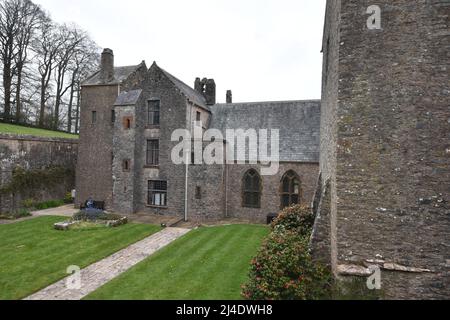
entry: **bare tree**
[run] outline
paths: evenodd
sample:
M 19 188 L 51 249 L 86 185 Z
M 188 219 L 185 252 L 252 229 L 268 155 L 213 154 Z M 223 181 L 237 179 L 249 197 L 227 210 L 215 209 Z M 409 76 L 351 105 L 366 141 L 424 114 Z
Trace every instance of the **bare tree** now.
M 97 68 L 98 62 L 98 47 L 79 27 L 55 24 L 44 11 L 30 0 L 0 0 L 0 76 L 3 80 L 0 89 L 0 107 L 4 112 L 4 120 L 31 123 L 36 121 L 40 127 L 50 127 L 56 129 L 63 127 L 72 132 L 74 112 L 74 105 L 76 102 L 75 117 L 75 131 L 78 131 L 79 99 L 80 81 Z
M 75 132 L 78 133 L 79 111 L 79 104 L 80 100 L 79 98 L 81 83 L 81 81 L 97 69 L 99 61 L 99 48 L 94 42 L 87 37 L 86 36 L 80 44 L 80 50 L 75 51 L 72 68 L 72 75 L 70 85 L 70 95 L 68 107 L 68 124 L 67 131 L 72 133 L 73 119 L 73 103 L 76 98 L 75 119 Z
M 13 77 L 16 71 L 15 69 L 14 62 L 17 54 L 15 38 L 16 40 L 19 30 L 19 9 L 18 0 L 9 0 L 0 2 L 0 59 L 3 65 L 3 83 L 4 105 L 4 117 L 7 121 L 11 120 L 11 109 L 12 85 Z
M 62 40 L 56 32 L 56 28 L 53 22 L 49 18 L 41 24 L 39 37 L 34 46 L 34 50 L 37 52 L 38 70 L 40 77 L 40 99 L 39 122 L 38 121 L 39 126 L 44 127 L 45 125 L 45 118 L 46 116 L 45 111 L 47 106 L 47 102 L 50 96 L 49 92 L 49 88 L 52 74 L 57 65 L 56 62 L 56 58 L 59 50 L 62 45 Z
M 29 48 L 32 38 L 36 35 L 36 31 L 39 25 L 45 18 L 45 16 L 40 7 L 28 0 L 18 1 L 19 9 L 19 28 L 16 41 L 17 45 L 17 54 L 15 60 L 17 74 L 16 87 L 16 121 L 21 122 L 22 98 L 22 86 L 24 74 L 23 73 L 25 65 L 30 62 L 28 57 L 29 53 Z
M 73 62 L 76 55 L 82 49 L 81 44 L 86 37 L 86 35 L 75 27 L 70 27 L 63 25 L 58 28 L 59 34 L 62 44 L 56 54 L 56 61 L 57 65 L 55 71 L 56 89 L 55 106 L 53 120 L 53 128 L 58 129 L 59 125 L 60 109 L 63 95 L 72 87 L 73 81 L 68 84 L 66 83 L 65 78 L 69 68 Z

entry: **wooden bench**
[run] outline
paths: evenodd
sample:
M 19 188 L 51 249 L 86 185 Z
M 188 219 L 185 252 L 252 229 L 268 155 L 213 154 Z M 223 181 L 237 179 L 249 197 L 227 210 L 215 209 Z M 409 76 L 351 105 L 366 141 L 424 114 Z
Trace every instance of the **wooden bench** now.
M 104 211 L 105 209 L 105 202 L 103 201 L 93 201 L 93 207 L 91 208 Z M 87 205 L 89 201 L 88 199 L 85 203 L 80 206 L 80 210 L 82 210 L 87 209 Z

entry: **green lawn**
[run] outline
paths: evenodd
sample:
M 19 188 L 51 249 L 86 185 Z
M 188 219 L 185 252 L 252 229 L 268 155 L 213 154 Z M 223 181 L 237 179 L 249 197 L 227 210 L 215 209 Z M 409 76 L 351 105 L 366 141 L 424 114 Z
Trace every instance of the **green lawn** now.
M 0 133 L 18 134 L 25 135 L 29 135 L 42 137 L 59 138 L 78 139 L 79 137 L 78 135 L 70 134 L 62 132 L 47 130 L 35 128 L 31 128 L 12 124 L 0 123 Z
M 123 248 L 144 238 L 160 230 L 160 228 L 155 226 L 135 224 L 130 224 L 117 228 L 101 228 L 62 232 L 54 230 L 52 225 L 67 218 L 55 217 L 43 217 L 7 225 L 0 225 L 0 300 L 21 299 L 67 276 L 66 271 L 67 267 L 74 265 L 83 268 L 118 251 Z
M 241 286 L 247 278 L 251 260 L 256 254 L 264 237 L 268 235 L 269 230 L 266 226 L 243 225 L 217 227 L 196 229 L 150 257 L 88 296 L 87 299 L 110 300 L 179 300 L 188 299 L 201 300 L 240 299 Z

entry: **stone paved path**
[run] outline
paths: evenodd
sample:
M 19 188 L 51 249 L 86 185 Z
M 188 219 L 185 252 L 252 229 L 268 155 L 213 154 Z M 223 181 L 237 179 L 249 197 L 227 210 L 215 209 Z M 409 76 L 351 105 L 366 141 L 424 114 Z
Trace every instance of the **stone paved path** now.
M 71 217 L 80 210 L 79 209 L 75 209 L 73 204 L 63 206 L 44 210 L 36 211 L 31 212 L 31 216 L 18 219 L 14 220 L 0 220 L 0 225 L 3 225 L 16 223 L 40 217 L 47 216 L 57 216 L 66 217 L 70 218 Z
M 75 209 L 73 204 L 63 206 L 39 211 L 30 212 L 34 216 L 32 217 L 51 216 L 58 216 L 71 217 L 76 213 L 80 211 L 79 209 Z
M 189 229 L 173 228 L 167 228 L 153 235 L 114 254 L 81 270 L 81 289 L 68 289 L 66 285 L 70 277 L 62 280 L 28 297 L 24 300 L 80 300 L 97 289 L 121 274 L 159 250 L 190 231 Z

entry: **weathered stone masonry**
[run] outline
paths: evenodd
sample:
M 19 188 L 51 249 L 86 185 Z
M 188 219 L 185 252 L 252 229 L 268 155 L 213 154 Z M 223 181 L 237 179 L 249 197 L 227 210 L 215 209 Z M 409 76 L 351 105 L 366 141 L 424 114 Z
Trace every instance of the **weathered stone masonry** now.
M 382 286 L 388 298 L 450 298 L 450 107 L 449 96 L 450 40 L 449 25 L 450 3 L 446 1 L 368 1 L 328 1 L 323 45 L 324 55 L 324 79 L 322 105 L 321 160 L 322 189 L 327 195 L 322 197 L 323 209 L 319 214 L 316 230 L 328 229 L 330 235 L 322 248 L 331 252 L 329 260 L 337 276 L 352 274 L 349 267 L 364 273 L 367 265 L 374 264 L 382 267 Z M 381 8 L 381 30 L 367 28 L 367 8 L 375 4 Z M 313 249 L 319 242 L 317 232 L 313 238 Z
M 16 192 L 5 194 L 0 194 L 0 213 L 7 213 L 22 208 L 22 200 L 32 199 L 37 202 L 41 202 L 49 200 L 63 199 L 66 193 L 74 189 L 75 185 L 74 177 L 77 158 L 78 140 L 73 139 L 48 138 L 28 136 L 4 134 L 0 134 L 0 187 L 5 187 L 10 183 L 15 169 L 20 168 L 26 172 L 32 170 L 45 170 L 49 168 L 59 168 L 63 172 L 67 172 L 58 183 L 50 185 L 40 185 L 38 189 L 32 188 L 26 188 Z
M 171 215 L 198 221 L 236 217 L 259 222 L 265 222 L 268 214 L 278 212 L 281 207 L 281 185 L 283 177 L 291 170 L 300 181 L 299 202 L 309 205 L 312 200 L 318 173 L 320 105 L 320 100 L 216 104 L 216 87 L 214 79 L 197 78 L 193 89 L 154 63 L 148 70 L 144 62 L 137 66 L 114 67 L 112 51 L 107 48 L 103 54 L 101 70 L 83 82 L 82 97 L 82 129 L 77 176 L 77 205 L 90 197 L 106 201 L 107 208 L 127 214 L 141 213 Z M 280 130 L 280 169 L 276 175 L 261 178 L 261 204 L 257 207 L 248 208 L 243 205 L 243 177 L 251 168 L 260 171 L 261 164 L 250 165 L 229 163 L 212 165 L 198 164 L 175 164 L 171 157 L 172 150 L 180 141 L 171 141 L 172 135 L 177 129 L 186 129 L 192 133 L 194 128 L 219 130 L 225 135 L 227 129 Z M 167 181 L 167 204 L 156 206 L 149 202 L 149 181 Z M 158 164 L 147 163 L 147 140 L 158 141 Z M 160 108 L 158 124 L 150 123 L 148 110 L 150 101 L 158 101 Z M 222 137 L 216 140 L 226 147 L 229 142 Z M 203 141 L 202 146 L 206 147 L 209 141 Z M 228 102 L 232 101 L 228 92 Z

